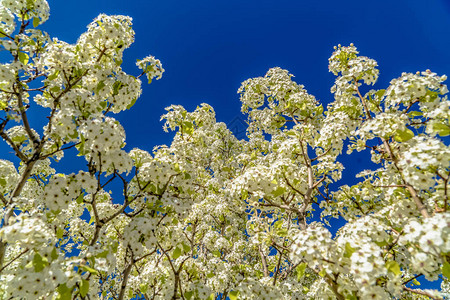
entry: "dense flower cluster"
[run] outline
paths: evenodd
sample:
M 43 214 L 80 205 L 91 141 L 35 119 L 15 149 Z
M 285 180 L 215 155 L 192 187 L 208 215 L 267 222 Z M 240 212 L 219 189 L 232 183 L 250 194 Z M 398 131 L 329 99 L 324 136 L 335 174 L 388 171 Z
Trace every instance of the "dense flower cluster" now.
M 363 95 L 359 87 L 376 83 L 379 74 L 376 61 L 360 55 L 354 45 L 336 47 L 329 61 L 329 70 L 337 76 L 332 91 L 335 100 L 325 108 L 286 70 L 272 67 L 264 76 L 245 80 L 239 90 L 243 113 L 248 115 L 247 139 L 238 140 L 224 123 L 217 122 L 214 109 L 204 103 L 191 112 L 179 105 L 171 105 L 162 117 L 164 131 L 176 131 L 171 145 L 156 146 L 151 153 L 140 149 L 125 151 L 125 130 L 112 114 L 131 108 L 141 94 L 141 76 L 160 79 L 164 71 L 160 61 L 150 55 L 135 64 L 142 72 L 136 77 L 125 73 L 121 68 L 123 52 L 134 40 L 131 17 L 99 15 L 74 44 L 67 44 L 34 28 L 48 19 L 49 9 L 46 0 L 0 0 L 0 46 L 12 59 L 0 65 L 0 136 L 17 157 L 15 161 L 0 160 L 0 299 L 286 299 L 441 299 L 450 292 L 450 226 L 449 197 L 450 149 L 448 145 L 450 106 L 445 78 L 428 70 L 414 74 L 404 73 L 385 89 L 369 91 Z M 337 160 L 348 142 L 347 153 L 366 150 L 377 168 L 359 172 L 355 186 L 338 185 L 344 166 Z M 71 149 L 84 160 L 79 170 L 70 174 L 61 173 L 58 163 Z M 31 128 L 27 117 L 34 112 L 30 101 L 40 105 L 49 113 L 42 131 Z M 442 281 L 441 291 L 416 288 L 422 279 Z M 334 234 L 329 228 L 332 218 L 343 218 L 346 222 Z
M 148 56 L 141 60 L 138 60 L 136 64 L 146 75 L 149 83 L 151 83 L 152 79 L 155 78 L 158 80 L 161 79 L 163 72 L 165 71 L 159 59 L 157 59 L 153 56 Z

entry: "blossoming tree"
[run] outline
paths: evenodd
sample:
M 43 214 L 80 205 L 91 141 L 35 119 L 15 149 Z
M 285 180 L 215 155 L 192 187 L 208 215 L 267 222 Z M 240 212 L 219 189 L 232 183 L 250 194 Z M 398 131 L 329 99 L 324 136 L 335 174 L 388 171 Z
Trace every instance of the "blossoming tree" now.
M 450 259 L 449 167 L 450 149 L 443 138 L 450 133 L 446 77 L 427 71 L 414 74 L 404 73 L 383 90 L 367 90 L 378 78 L 377 62 L 359 54 L 354 46 L 336 47 L 329 61 L 329 68 L 337 77 L 332 90 L 335 99 L 326 109 L 282 68 L 272 68 L 265 76 L 246 80 L 239 90 L 243 113 L 248 115 L 248 140 L 238 140 L 223 123 L 216 122 L 213 108 L 204 103 L 191 113 L 176 104 L 166 109 L 164 129 L 176 131 L 171 145 L 157 147 L 151 153 L 138 149 L 124 151 L 125 131 L 113 115 L 131 107 L 141 93 L 141 76 L 159 79 L 164 71 L 159 60 L 149 56 L 136 63 L 143 73 L 136 77 L 125 73 L 121 68 L 123 51 L 134 41 L 130 17 L 99 15 L 74 44 L 65 43 L 36 28 L 49 17 L 49 8 L 46 0 L 2 0 L 0 6 L 0 46 L 10 54 L 10 60 L 0 64 L 0 136 L 16 155 L 16 161 L 0 160 L 0 204 L 2 215 L 0 234 L 0 298 L 5 299 L 122 299 L 126 298 L 171 299 L 440 299 L 449 291 Z M 337 156 L 354 151 L 368 151 L 379 169 L 363 171 L 356 186 L 338 185 L 343 168 Z M 73 174 L 58 173 L 58 162 L 65 153 L 75 150 L 86 160 L 86 166 Z M 28 118 L 37 105 L 44 107 L 49 114 L 40 117 L 47 124 L 41 129 L 32 129 Z M 442 281 L 441 291 L 417 288 L 420 278 Z M 326 226 L 331 218 L 343 218 L 347 222 L 333 235 Z M 108 191 L 112 186 L 119 186 L 122 193 Z

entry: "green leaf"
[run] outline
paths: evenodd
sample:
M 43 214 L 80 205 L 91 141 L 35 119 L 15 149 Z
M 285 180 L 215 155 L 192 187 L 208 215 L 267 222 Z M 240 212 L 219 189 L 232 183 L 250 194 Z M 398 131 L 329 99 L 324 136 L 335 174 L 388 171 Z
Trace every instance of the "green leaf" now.
M 73 72 L 76 77 L 80 77 L 83 73 L 84 71 L 83 69 L 75 68 L 73 71 Z
M 349 242 L 348 241 L 345 245 L 345 248 L 344 257 L 348 258 L 352 257 L 351 256 L 355 251 L 356 250 L 352 247 L 351 246 Z
M 84 198 L 84 194 L 81 194 L 77 197 L 76 201 L 79 205 L 80 204 L 82 203 Z
M 387 261 L 385 265 L 388 270 L 396 275 L 401 275 L 402 273 L 400 269 L 400 267 L 396 261 Z
M 22 135 L 17 135 L 19 136 L 12 137 L 11 140 L 16 143 L 20 144 L 24 142 L 26 139 L 26 137 Z
M 99 102 L 101 103 L 99 104 L 102 110 L 105 109 L 106 109 L 106 108 L 108 104 L 106 101 L 101 101 L 103 102 Z
M 297 279 L 299 282 L 304 275 L 306 270 L 307 265 L 306 263 L 302 263 L 300 264 L 296 267 L 297 275 Z
M 176 259 L 180 257 L 182 253 L 181 249 L 178 247 L 176 247 L 173 252 L 172 257 L 174 259 Z
M 184 298 L 187 298 L 185 299 L 190 300 L 194 294 L 194 292 L 192 291 L 188 291 L 184 293 Z
M 96 255 L 97 257 L 102 258 L 106 258 L 109 253 L 109 251 L 107 250 L 104 251 Z
M 276 229 L 281 229 L 283 224 L 283 220 L 280 220 L 276 221 L 274 224 L 273 222 L 273 227 Z
M 83 270 L 95 275 L 99 274 L 100 273 L 96 270 L 86 265 L 81 265 L 81 267 Z
M 104 81 L 100 81 L 97 85 L 95 91 L 96 93 L 100 93 L 98 92 L 103 89 L 106 85 L 105 85 Z
M 113 95 L 117 95 L 118 94 L 120 89 L 122 88 L 123 84 L 121 81 L 116 81 L 113 85 Z
M 448 125 L 441 123 L 434 123 L 433 126 L 433 130 L 437 132 L 440 136 L 446 136 L 450 135 L 450 127 Z
M 287 190 L 283 187 L 278 186 L 275 190 L 271 192 L 274 197 L 277 197 L 285 193 L 286 191 Z
M 58 258 L 58 254 L 56 248 L 54 247 L 51 253 L 51 255 L 52 261 L 56 260 Z
M 442 270 L 442 274 L 449 279 L 450 279 L 450 263 L 446 262 L 445 262 L 442 267 L 441 270 Z
M 414 133 L 410 129 L 407 129 L 403 130 L 398 130 L 397 129 L 396 134 L 394 137 L 395 140 L 399 142 L 404 142 L 409 140 L 414 137 Z
M 80 294 L 82 297 L 86 297 L 87 293 L 88 295 L 89 289 L 89 281 L 84 279 L 83 278 L 80 284 Z
M 325 277 L 326 273 L 326 271 L 327 270 L 323 269 L 318 273 L 321 277 Z
M 77 156 L 82 156 L 86 154 L 86 152 L 84 148 L 85 144 L 85 139 L 83 135 L 81 133 L 80 138 L 80 144 L 79 144 L 75 147 L 78 149 L 79 153 L 78 152 Z
M 2 186 L 6 186 L 6 182 L 7 183 L 5 179 L 4 178 L 0 178 L 0 185 Z
M 379 90 L 374 94 L 379 98 L 383 97 L 385 93 L 385 89 L 380 89 L 382 90 Z
M 277 229 L 276 234 L 281 237 L 286 237 L 288 232 L 289 231 L 285 228 L 283 228 L 278 230 Z
M 56 232 L 56 236 L 59 240 L 60 239 L 63 237 L 64 233 L 64 229 L 62 228 L 58 228 Z
M 52 74 L 47 77 L 47 79 L 51 81 L 57 78 L 60 72 L 58 69 L 57 71 L 56 71 Z
M 140 284 L 139 288 L 140 286 L 140 291 L 145 294 L 147 292 L 148 288 L 149 287 L 145 284 Z
M 137 99 L 138 98 L 134 98 L 127 107 L 127 109 L 129 109 L 136 103 Z
M 39 253 L 36 253 L 33 258 L 33 264 L 35 272 L 41 272 L 48 264 L 48 263 L 47 259 L 43 258 Z
M 4 110 L 7 106 L 7 102 L 1 101 L 0 102 L 0 110 Z
M 38 17 L 34 17 L 33 20 L 32 24 L 33 22 L 33 27 L 37 27 L 40 23 L 40 19 Z
M 344 299 L 349 300 L 357 300 L 358 299 L 356 295 L 350 294 L 352 295 L 346 295 L 346 298 Z
M 191 247 L 190 246 L 185 244 L 186 243 L 182 243 L 182 245 L 184 253 L 188 253 L 191 249 Z
M 248 198 L 248 191 L 246 190 L 242 190 L 241 195 L 241 200 L 244 200 Z
M 192 123 L 188 121 L 184 121 L 183 124 L 183 132 L 184 132 L 191 135 L 194 131 L 194 127 Z
M 231 300 L 237 300 L 238 298 L 238 296 L 239 292 L 237 291 L 230 291 L 228 295 L 228 296 L 230 299 Z
M 69 289 L 65 283 L 64 284 L 60 284 L 57 289 L 59 294 L 57 298 L 59 300 L 71 300 L 72 298 L 72 291 L 70 288 Z
M 27 64 L 29 60 L 29 55 L 24 52 L 18 52 L 18 57 L 20 62 L 25 65 Z
M 51 88 L 50 91 L 55 94 L 56 92 L 57 94 L 60 90 L 60 87 L 59 86 L 55 86 Z
M 316 113 L 320 115 L 321 114 L 323 113 L 323 107 L 324 106 L 320 105 L 316 108 Z
M 407 114 L 411 116 L 411 117 L 422 116 L 423 114 L 422 112 L 418 111 L 412 111 Z
M 388 245 L 390 244 L 386 241 L 385 240 L 381 241 L 375 241 L 375 242 L 378 246 L 383 247 Z

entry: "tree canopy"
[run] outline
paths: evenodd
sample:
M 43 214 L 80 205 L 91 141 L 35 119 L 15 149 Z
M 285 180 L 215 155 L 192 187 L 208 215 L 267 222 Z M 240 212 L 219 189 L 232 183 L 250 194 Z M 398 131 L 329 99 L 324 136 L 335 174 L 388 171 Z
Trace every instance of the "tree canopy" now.
M 450 293 L 450 218 L 449 205 L 450 149 L 448 145 L 450 106 L 445 77 L 429 71 L 403 74 L 384 89 L 370 89 L 379 76 L 376 60 L 360 55 L 354 45 L 336 47 L 329 60 L 329 70 L 337 77 L 331 91 L 335 100 L 325 107 L 284 69 L 272 67 L 264 76 L 245 80 L 238 91 L 248 126 L 246 139 L 237 139 L 224 123 L 216 121 L 214 109 L 206 103 L 191 112 L 178 105 L 171 105 L 162 117 L 164 130 L 176 133 L 171 144 L 156 147 L 151 151 L 136 149 L 125 151 L 125 131 L 114 115 L 132 107 L 141 94 L 141 78 L 160 79 L 164 71 L 160 61 L 151 55 L 139 60 L 135 65 L 142 71 L 136 77 L 122 71 L 123 52 L 134 40 L 131 17 L 99 15 L 73 45 L 62 41 L 37 28 L 50 17 L 46 0 L 1 0 L 0 5 L 0 48 L 10 55 L 0 66 L 0 136 L 16 156 L 15 160 L 0 159 L 0 204 L 2 215 L 0 234 L 0 298 L 7 299 L 279 299 L 440 299 Z M 343 167 L 339 157 L 364 150 L 378 169 L 358 173 L 359 182 L 351 186 L 340 183 Z M 86 160 L 76 173 L 64 174 L 58 170 L 61 158 L 74 153 Z M 441 280 L 441 290 L 419 289 L 421 278 L 431 281 Z M 32 114 L 47 124 L 42 128 L 31 128 L 28 118 Z M 345 225 L 332 231 L 328 225 L 332 218 L 345 219 Z

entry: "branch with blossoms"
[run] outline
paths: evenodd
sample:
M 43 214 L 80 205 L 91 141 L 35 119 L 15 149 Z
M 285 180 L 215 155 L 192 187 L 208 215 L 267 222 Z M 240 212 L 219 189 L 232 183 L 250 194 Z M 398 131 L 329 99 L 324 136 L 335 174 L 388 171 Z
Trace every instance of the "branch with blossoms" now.
M 244 81 L 238 91 L 248 126 L 246 139 L 240 141 L 222 122 L 217 122 L 214 109 L 204 102 L 191 112 L 179 105 L 169 106 L 162 117 L 164 130 L 175 131 L 171 145 L 156 147 L 150 152 L 139 149 L 125 151 L 125 130 L 113 115 L 132 107 L 141 94 L 141 80 L 145 74 L 149 83 L 162 77 L 164 70 L 160 61 L 151 55 L 137 61 L 138 77 L 122 71 L 123 51 L 135 41 L 131 17 L 99 15 L 74 44 L 68 44 L 33 29 L 48 19 L 49 9 L 46 0 L 4 1 L 0 4 L 2 46 L 10 55 L 10 61 L 0 65 L 0 136 L 15 156 L 14 161 L 0 159 L 0 203 L 4 206 L 0 234 L 0 298 L 104 299 L 108 298 L 183 299 L 327 299 L 406 298 L 413 294 L 440 300 L 440 292 L 411 288 L 423 278 L 432 281 L 443 277 L 443 291 L 449 275 L 448 196 L 450 151 L 444 137 L 450 134 L 446 77 L 430 72 L 404 73 L 385 89 L 371 90 L 364 95 L 362 86 L 376 84 L 379 73 L 376 61 L 360 55 L 354 45 L 336 47 L 329 60 L 329 69 L 336 77 L 332 90 L 334 100 L 325 107 L 284 69 L 272 67 L 265 75 Z M 378 167 L 357 173 L 357 182 L 351 186 L 340 183 L 344 166 L 339 161 L 349 140 L 347 155 L 355 151 L 367 151 L 367 157 Z M 84 161 L 72 175 L 60 172 L 63 156 L 74 152 Z M 31 102 L 48 111 L 40 131 L 30 125 L 40 118 Z M 332 218 L 341 218 L 346 221 L 332 234 L 328 227 Z

